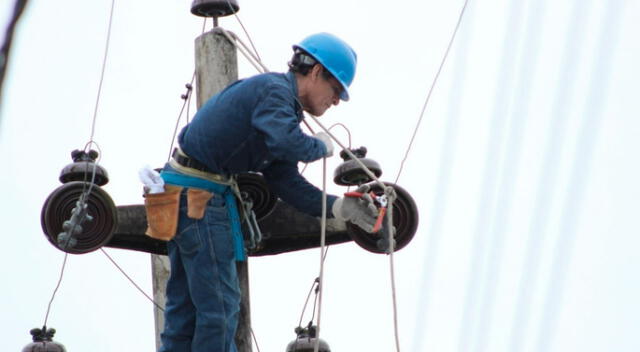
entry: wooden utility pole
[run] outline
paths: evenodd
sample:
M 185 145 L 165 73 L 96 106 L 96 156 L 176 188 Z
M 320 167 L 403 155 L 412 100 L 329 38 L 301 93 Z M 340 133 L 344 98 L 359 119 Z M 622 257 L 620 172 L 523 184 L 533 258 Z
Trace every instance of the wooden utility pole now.
M 196 39 L 195 44 L 196 85 L 197 107 L 200 108 L 208 99 L 231 83 L 238 79 L 237 54 L 235 46 L 224 35 L 221 28 L 216 27 L 212 31 L 205 33 Z M 248 261 L 237 263 L 238 274 L 242 296 L 238 328 L 236 336 L 236 344 L 239 352 L 252 352 L 249 295 Z M 169 259 L 165 256 L 151 255 L 152 261 L 154 300 L 164 308 L 166 283 L 170 273 Z M 156 344 L 158 349 L 160 345 L 160 334 L 164 326 L 164 315 L 160 309 L 155 308 Z

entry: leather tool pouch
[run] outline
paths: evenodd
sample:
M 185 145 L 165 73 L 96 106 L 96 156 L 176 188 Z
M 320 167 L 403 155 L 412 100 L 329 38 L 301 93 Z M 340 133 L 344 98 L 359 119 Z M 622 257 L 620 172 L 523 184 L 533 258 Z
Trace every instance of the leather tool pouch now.
M 180 198 L 182 187 L 177 186 L 165 185 L 165 192 L 145 195 L 145 207 L 148 225 L 146 234 L 152 238 L 167 241 L 171 240 L 175 236 L 177 229 Z
M 204 216 L 205 209 L 208 201 L 215 195 L 208 191 L 200 189 L 194 188 L 189 188 L 187 191 L 187 199 L 188 205 L 187 212 L 187 216 L 192 219 L 202 219 Z

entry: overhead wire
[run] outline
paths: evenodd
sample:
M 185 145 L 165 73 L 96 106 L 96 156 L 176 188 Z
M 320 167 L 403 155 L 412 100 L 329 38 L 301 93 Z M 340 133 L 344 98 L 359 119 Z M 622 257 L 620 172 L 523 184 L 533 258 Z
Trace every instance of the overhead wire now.
M 246 28 L 229 0 L 226 0 L 229 7 L 232 11 L 234 15 L 234 16 L 240 25 L 248 39 L 259 62 L 261 62 L 261 59 L 257 50 Z
M 187 111 L 186 115 L 187 123 L 189 122 L 189 107 L 191 103 L 191 98 L 193 94 L 193 85 L 196 77 L 196 73 L 195 68 L 189 83 L 185 84 L 185 87 L 187 90 L 185 94 L 181 95 L 183 102 L 182 106 L 178 115 L 171 140 L 170 147 L 168 152 L 167 161 L 171 158 L 175 142 L 175 140 L 182 116 L 185 109 L 185 107 Z M 205 32 L 207 18 L 205 17 L 202 24 L 201 35 Z
M 461 23 L 468 4 L 469 0 L 465 0 L 464 4 L 460 12 L 457 22 L 450 40 L 444 54 L 438 69 L 431 85 L 424 103 L 413 133 L 402 160 L 394 182 L 396 185 L 402 172 L 405 164 L 422 121 L 431 96 L 447 58 Z
M 369 176 L 371 180 L 381 186 L 388 198 L 388 203 L 386 215 L 387 222 L 391 228 L 388 232 L 388 241 L 389 247 L 387 251 L 389 255 L 390 270 L 391 290 L 392 298 L 394 338 L 397 352 L 401 351 L 400 350 L 399 335 L 396 292 L 395 287 L 394 258 L 395 246 L 393 236 L 393 218 L 392 220 L 393 209 L 394 193 L 389 193 L 389 189 L 393 189 L 382 182 L 378 178 L 373 172 L 366 167 L 362 161 L 358 158 L 335 137 L 314 115 L 308 114 L 317 125 L 338 144 L 347 155 L 358 164 L 361 169 Z M 323 192 L 325 192 L 324 187 L 323 188 Z
M 250 327 L 250 330 L 253 341 L 257 350 L 257 352 L 261 352 L 260 348 L 259 347 L 257 338 L 254 331 L 252 327 Z
M 110 43 L 112 23 L 115 4 L 115 0 L 112 0 L 111 3 L 107 33 L 107 37 L 105 42 L 105 46 L 100 77 L 94 110 L 89 141 L 89 143 L 93 142 L 97 117 L 98 110 L 104 78 Z
M 66 265 L 68 257 L 68 253 L 65 253 L 64 258 L 62 263 L 58 280 L 53 292 L 53 293 L 48 304 L 48 305 L 45 316 L 43 326 L 47 327 L 47 324 L 52 304 L 56 295 L 56 294 L 60 287 L 63 278 Z
M 474 7 L 478 2 L 471 2 L 467 10 L 465 25 L 461 28 L 454 53 L 452 67 L 458 68 L 452 71 L 451 84 L 449 88 L 448 107 L 444 114 L 447 118 L 443 130 L 440 149 L 440 158 L 438 166 L 433 169 L 438 171 L 431 201 L 431 213 L 428 217 L 427 228 L 422 254 L 422 265 L 417 266 L 422 270 L 420 277 L 419 291 L 421 294 L 417 299 L 415 311 L 415 327 L 411 351 L 424 351 L 430 349 L 424 344 L 431 341 L 429 324 L 431 315 L 430 307 L 432 298 L 435 292 L 433 285 L 435 275 L 439 261 L 443 235 L 443 225 L 447 208 L 451 182 L 451 176 L 458 145 L 458 136 L 460 132 L 459 123 L 462 113 L 463 100 L 466 96 L 465 91 L 465 83 L 467 79 L 467 64 L 470 59 L 469 48 L 474 39 L 475 32 L 473 29 Z
M 337 126 L 339 126 L 343 128 L 347 133 L 348 139 L 348 146 L 350 150 L 352 147 L 352 139 L 350 130 L 342 123 L 335 123 L 332 125 L 327 129 L 331 130 Z M 302 175 L 307 168 L 309 164 L 310 163 L 304 163 L 304 167 L 303 168 L 300 172 Z M 309 128 L 311 130 L 312 130 L 310 126 Z M 328 252 L 328 248 L 327 246 L 327 250 Z
M 127 278 L 130 283 L 134 285 L 136 289 L 146 297 L 151 303 L 155 305 L 155 307 L 164 312 L 164 308 L 154 301 L 152 297 L 145 292 L 125 271 L 121 266 L 117 264 L 115 260 L 102 248 L 99 249 L 117 269 Z
M 98 110 L 107 62 L 115 4 L 115 0 L 112 0 L 109 13 L 107 33 L 98 88 L 91 125 L 91 130 L 89 140 L 85 145 L 84 152 L 88 153 L 93 144 L 100 150 L 99 145 L 94 141 L 94 137 Z M 91 180 L 87 189 L 87 180 L 89 163 L 86 163 L 85 168 L 83 188 L 77 203 L 81 203 L 86 206 L 86 202 L 90 196 L 93 188 L 95 179 L 98 162 L 102 152 L 98 153 L 99 158 L 93 163 L 93 169 L 91 173 Z M 57 284 L 53 292 L 46 311 L 44 322 L 45 328 L 50 314 L 52 304 L 63 279 L 68 257 L 68 253 L 66 251 L 64 257 Z M 72 227 L 68 230 L 68 236 L 64 248 L 66 249 L 70 243 L 77 227 L 86 219 L 87 213 L 86 211 L 83 216 L 78 222 L 74 222 Z
M 324 280 L 324 263 L 325 253 L 324 251 L 326 243 L 327 200 L 326 183 L 326 163 L 327 157 L 322 157 L 323 165 L 322 190 L 322 213 L 321 222 L 320 255 L 320 265 L 318 299 L 318 311 L 316 337 L 317 337 L 314 348 L 314 352 L 318 352 L 319 350 L 321 323 L 322 304 Z
M 317 287 L 319 283 L 319 277 L 315 278 L 310 289 L 304 304 L 303 307 L 300 317 L 299 321 L 298 326 L 301 327 L 305 312 L 310 298 L 315 288 L 317 293 Z M 313 315 L 311 319 L 312 321 L 313 319 Z

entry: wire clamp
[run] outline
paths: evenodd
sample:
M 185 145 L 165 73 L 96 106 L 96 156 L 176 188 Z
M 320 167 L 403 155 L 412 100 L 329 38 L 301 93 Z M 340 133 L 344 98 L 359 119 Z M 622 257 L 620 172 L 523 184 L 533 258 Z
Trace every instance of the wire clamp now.
M 72 214 L 70 219 L 65 221 L 62 226 L 64 231 L 59 234 L 57 240 L 58 244 L 63 250 L 75 247 L 77 242 L 76 236 L 83 232 L 82 225 L 85 221 L 92 221 L 93 217 L 88 214 L 88 206 L 83 193 L 76 203 L 76 205 L 72 210 Z

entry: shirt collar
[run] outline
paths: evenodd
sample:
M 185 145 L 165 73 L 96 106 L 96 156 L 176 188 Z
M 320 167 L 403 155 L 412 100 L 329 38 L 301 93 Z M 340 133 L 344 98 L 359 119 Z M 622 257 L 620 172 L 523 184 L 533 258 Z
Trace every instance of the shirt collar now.
M 298 95 L 298 91 L 297 82 L 295 75 L 293 72 L 290 71 L 285 74 L 286 79 L 288 80 L 293 93 L 293 95 L 295 99 L 295 108 L 299 118 L 301 121 L 304 117 L 304 116 L 302 112 L 302 106 L 299 99 Z

